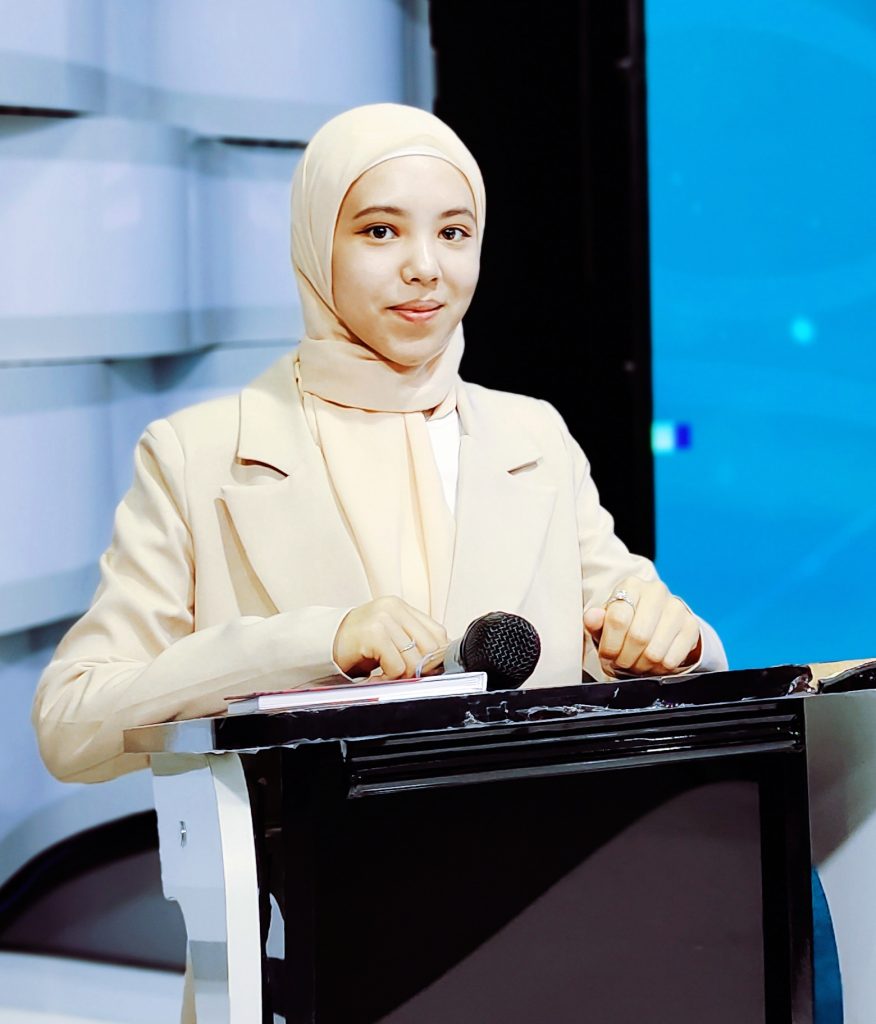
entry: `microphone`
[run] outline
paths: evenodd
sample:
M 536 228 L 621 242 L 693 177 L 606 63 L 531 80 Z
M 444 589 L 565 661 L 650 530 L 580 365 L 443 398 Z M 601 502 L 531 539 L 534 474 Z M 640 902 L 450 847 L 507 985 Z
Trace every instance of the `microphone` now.
M 450 642 L 443 653 L 444 673 L 483 671 L 487 673 L 487 690 L 516 689 L 534 672 L 541 653 L 540 638 L 534 626 L 521 616 L 504 612 L 491 612 L 476 619 L 468 626 L 463 636 Z

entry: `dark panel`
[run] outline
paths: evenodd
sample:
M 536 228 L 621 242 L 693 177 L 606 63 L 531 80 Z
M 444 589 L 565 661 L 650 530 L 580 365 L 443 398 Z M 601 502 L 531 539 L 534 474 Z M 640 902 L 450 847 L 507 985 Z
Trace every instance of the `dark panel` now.
M 285 916 L 285 958 L 266 962 L 267 1004 L 300 1024 L 425 1024 L 432 1021 L 577 1021 L 589 1019 L 621 1024 L 644 1017 L 683 1023 L 811 1021 L 811 924 L 805 760 L 800 702 L 778 700 L 620 714 L 574 713 L 517 719 L 513 693 L 492 695 L 496 722 L 471 718 L 470 728 L 449 728 L 436 699 L 421 710 L 431 727 L 370 730 L 360 738 L 297 745 L 244 755 L 253 801 L 261 881 L 269 883 Z M 292 735 L 300 723 L 295 715 L 285 717 Z
M 163 899 L 154 812 L 143 812 L 82 832 L 42 852 L 0 888 L 0 949 L 5 949 L 180 971 L 185 967 L 185 929 L 179 907 Z
M 635 1020 L 761 1024 L 764 1020 L 764 959 L 757 775 L 777 766 L 752 759 L 745 770 L 741 760 L 498 783 L 334 803 L 331 788 L 318 785 L 313 794 L 318 822 L 308 868 L 319 895 L 315 931 L 317 1020 L 330 1024 L 430 1024 L 434 1021 L 575 1022 L 586 1020 L 622 1024 Z M 301 926 L 301 863 L 296 859 L 288 889 L 287 962 L 294 964 L 290 992 L 303 990 L 295 934 Z M 297 829 L 288 849 L 299 858 L 304 833 Z M 291 1020 L 311 1020 L 305 1008 L 298 1007 Z
M 453 126 L 477 158 L 487 182 L 488 218 L 479 290 L 465 321 L 467 346 L 462 372 L 467 380 L 548 399 L 558 408 L 590 458 L 603 502 L 616 517 L 618 534 L 636 551 L 653 555 L 653 470 L 650 447 L 651 388 L 643 17 L 640 0 L 606 4 L 588 0 L 555 3 L 509 0 L 501 4 L 478 4 L 465 0 L 432 0 L 432 34 L 437 63 L 436 113 Z

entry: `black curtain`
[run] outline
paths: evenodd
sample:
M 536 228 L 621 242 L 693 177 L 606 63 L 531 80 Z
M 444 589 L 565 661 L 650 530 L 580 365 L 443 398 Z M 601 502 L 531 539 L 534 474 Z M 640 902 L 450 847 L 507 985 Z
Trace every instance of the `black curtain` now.
M 436 113 L 454 128 L 477 158 L 486 179 L 488 209 L 481 282 L 465 322 L 467 345 L 462 371 L 466 380 L 544 398 L 556 406 L 589 457 L 602 500 L 615 517 L 618 534 L 638 553 L 654 555 L 653 469 L 650 440 L 652 414 L 650 336 L 646 128 L 642 0 L 504 1 L 496 4 L 462 0 L 431 0 L 430 16 L 437 75 Z

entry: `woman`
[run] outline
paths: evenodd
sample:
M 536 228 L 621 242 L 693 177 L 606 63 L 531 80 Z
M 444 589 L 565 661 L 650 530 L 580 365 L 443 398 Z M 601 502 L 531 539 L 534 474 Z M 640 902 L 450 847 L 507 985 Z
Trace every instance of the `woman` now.
M 94 782 L 145 766 L 146 758 L 122 753 L 124 728 L 222 712 L 226 697 L 266 688 L 296 687 L 341 671 L 355 677 L 377 669 L 396 679 L 479 615 L 501 608 L 533 621 L 542 639 L 542 658 L 529 685 L 561 685 L 581 680 L 582 663 L 592 675 L 716 669 L 726 664 L 718 637 L 660 582 L 650 561 L 627 552 L 598 501 L 586 459 L 555 411 L 544 402 L 464 384 L 457 373 L 463 349 L 462 318 L 474 293 L 485 220 L 484 189 L 476 162 L 454 133 L 436 117 L 417 109 L 381 103 L 348 111 L 321 128 L 302 157 L 293 184 L 293 256 L 307 333 L 296 353 L 285 356 L 240 394 L 182 411 L 149 427 L 136 450 L 134 484 L 118 509 L 113 542 L 101 561 L 102 580 L 91 608 L 61 642 L 38 687 L 33 715 L 46 765 L 60 778 Z

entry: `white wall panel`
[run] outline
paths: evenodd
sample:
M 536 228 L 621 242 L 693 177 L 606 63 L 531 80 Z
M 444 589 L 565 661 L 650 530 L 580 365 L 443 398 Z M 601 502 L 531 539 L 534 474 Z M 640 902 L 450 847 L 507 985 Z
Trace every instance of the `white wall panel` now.
M 6 367 L 0 374 L 0 435 L 4 440 L 4 499 L 0 506 L 0 533 L 3 537 L 3 556 L 0 562 L 0 633 L 7 633 L 81 612 L 90 598 L 97 580 L 96 561 L 109 539 L 111 516 L 111 465 L 106 443 L 109 422 L 107 369 L 101 364 L 34 367 Z
M 393 100 L 429 106 L 433 94 L 425 0 L 248 0 L 111 0 L 0 0 L 0 104 L 105 114 L 167 121 L 210 135 L 305 141 L 332 114 L 358 103 Z
M 65 787 L 50 776 L 40 761 L 35 735 L 30 724 L 30 712 L 35 684 L 61 634 L 61 629 L 54 627 L 0 638 L 0 685 L 5 711 L 4 741 L 0 748 L 0 769 L 5 780 L 14 777 L 21 781 L 17 786 L 5 785 L 0 788 L 0 835 L 5 835 L 22 822 L 36 807 L 43 806 L 64 795 Z M 20 867 L 19 857 L 5 853 L 0 843 L 0 882 Z
M 190 265 L 191 269 L 192 340 L 196 344 L 262 342 L 268 340 L 291 342 L 299 338 L 302 326 L 297 290 L 290 255 L 290 182 L 301 151 L 292 149 L 232 145 L 202 139 L 196 147 Z
M 404 99 L 407 79 L 403 55 L 406 32 L 406 4 L 399 0 L 293 0 L 210 0 L 130 0 L 109 7 L 107 41 L 108 109 L 127 114 L 136 105 L 155 117 L 190 127 L 205 135 L 305 141 L 331 115 L 359 103 Z
M 157 380 L 163 383 L 156 406 L 158 415 L 165 416 L 180 408 L 226 394 L 238 392 L 294 346 L 281 343 L 214 348 L 195 357 L 153 360 Z
M 105 0 L 0 0 L 0 104 L 66 110 L 93 111 L 102 109 L 104 102 L 103 47 L 103 24 Z
M 188 346 L 186 238 L 187 224 L 187 157 L 191 141 L 189 134 L 166 126 L 99 118 L 53 119 L 22 117 L 0 117 L 0 235 L 5 243 L 0 249 L 0 359 L 50 359 L 175 351 Z

